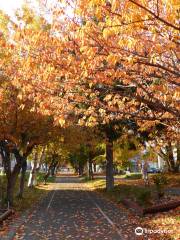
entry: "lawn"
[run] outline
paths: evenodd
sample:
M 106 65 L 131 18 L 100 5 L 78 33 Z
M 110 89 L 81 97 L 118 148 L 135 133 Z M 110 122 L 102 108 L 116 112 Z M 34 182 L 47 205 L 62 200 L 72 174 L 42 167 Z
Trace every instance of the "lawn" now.
M 95 191 L 99 193 L 118 204 L 119 204 L 119 207 L 125 207 L 121 204 L 122 198 L 130 198 L 135 200 L 142 206 L 148 206 L 151 196 L 154 191 L 154 186 L 152 185 L 147 188 L 143 185 L 142 179 L 127 179 L 125 176 L 115 181 L 115 186 L 112 191 L 106 192 L 105 187 L 105 179 L 95 179 L 91 181 L 87 181 L 86 184 L 88 188 Z M 180 207 L 166 212 L 154 214 L 150 214 L 143 217 L 134 216 L 139 222 L 140 226 L 148 229 L 152 229 L 171 230 L 171 234 L 170 234 L 163 238 L 161 234 L 152 235 L 149 239 L 156 240 L 160 240 L 164 239 L 169 240 L 176 240 L 180 239 L 180 232 L 179 228 L 180 224 Z M 166 187 L 170 188 L 171 187 L 176 187 L 180 186 L 179 184 L 180 176 L 179 174 L 167 174 L 168 181 L 168 185 Z M 151 174 L 150 178 L 153 176 Z
M 34 205 L 38 201 L 47 194 L 50 189 L 51 191 L 51 186 L 50 188 L 51 183 L 53 183 L 55 179 L 55 177 L 49 177 L 48 180 L 48 184 L 46 185 L 43 184 L 43 173 L 38 173 L 37 179 L 38 181 L 38 185 L 32 188 L 28 188 L 27 185 L 29 173 L 27 173 L 26 176 L 24 193 L 22 200 L 17 197 L 19 180 L 17 183 L 15 187 L 14 205 L 13 208 L 18 212 L 22 212 L 28 209 Z M 2 198 L 4 202 L 5 201 L 6 183 L 6 179 L 5 175 L 0 174 L 0 190 L 1 200 Z
M 157 175 L 153 174 L 149 174 L 149 179 L 150 185 L 147 187 L 144 186 L 144 182 L 140 173 L 130 173 L 132 174 L 125 175 L 115 176 L 115 186 L 113 190 L 108 192 L 106 192 L 105 187 L 105 178 L 95 177 L 93 181 L 89 181 L 86 179 L 84 180 L 89 188 L 98 191 L 117 202 L 121 202 L 121 200 L 125 198 L 129 198 L 136 201 L 141 205 L 144 206 L 148 206 L 150 202 L 153 198 L 155 198 L 156 193 L 155 186 L 153 182 L 153 177 Z M 179 188 L 180 184 L 180 174 L 165 174 L 165 175 L 167 179 L 167 184 L 165 185 L 165 189 L 178 188 Z
M 39 173 L 37 178 L 38 182 L 37 186 L 32 188 L 28 188 L 27 185 L 29 173 L 27 173 L 26 176 L 24 195 L 22 199 L 17 198 L 15 195 L 14 200 L 14 205 L 13 209 L 15 210 L 14 214 L 4 221 L 3 220 L 3 224 L 0 227 L 0 238 L 8 232 L 10 227 L 17 218 L 18 220 L 22 213 L 36 205 L 37 202 L 39 201 L 48 194 L 48 192 L 54 188 L 53 183 L 55 179 L 55 177 L 50 177 L 49 176 L 47 185 L 43 185 L 43 174 Z M 5 198 L 6 186 L 6 179 L 5 175 L 0 174 L 0 189 L 1 197 Z M 18 191 L 18 183 L 17 181 L 15 192 L 16 195 Z
M 89 188 L 98 192 L 104 195 L 117 203 L 120 203 L 123 199 L 128 198 L 135 200 L 141 205 L 143 206 L 147 206 L 151 197 L 151 188 L 148 188 L 148 189 L 143 186 L 139 185 L 139 186 L 134 184 L 130 185 L 129 182 L 125 181 L 124 183 L 119 183 L 119 181 L 115 181 L 115 186 L 113 190 L 106 192 L 105 187 L 105 180 L 99 179 L 95 179 L 86 183 L 88 188 Z

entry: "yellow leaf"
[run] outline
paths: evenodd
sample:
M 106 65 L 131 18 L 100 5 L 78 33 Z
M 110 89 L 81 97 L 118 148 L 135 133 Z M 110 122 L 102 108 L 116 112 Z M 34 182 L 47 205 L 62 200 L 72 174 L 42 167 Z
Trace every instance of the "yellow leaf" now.
M 61 118 L 59 119 L 59 123 L 61 127 L 64 126 L 65 122 L 65 120 Z
M 104 39 L 106 39 L 107 41 L 108 37 L 110 37 L 112 33 L 110 29 L 106 28 L 103 30 L 103 35 Z
M 111 8 L 113 12 L 117 10 L 115 9 L 118 9 L 120 5 L 120 1 L 118 0 L 113 0 L 112 3 L 112 7 Z
M 93 85 L 92 81 L 90 84 L 89 82 L 89 86 L 91 89 Z
M 118 56 L 111 54 L 107 57 L 107 62 L 110 64 L 115 65 L 118 60 Z

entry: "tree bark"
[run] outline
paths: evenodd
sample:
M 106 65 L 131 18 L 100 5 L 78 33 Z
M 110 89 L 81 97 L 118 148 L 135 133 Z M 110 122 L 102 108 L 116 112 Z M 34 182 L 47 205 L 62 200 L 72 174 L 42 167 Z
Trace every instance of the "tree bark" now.
M 114 187 L 114 181 L 113 160 L 113 141 L 108 140 L 106 143 L 106 190 L 108 191 L 113 189 Z
M 55 176 L 55 172 L 58 162 L 54 164 L 53 165 L 51 169 L 51 176 Z
M 35 183 L 36 176 L 36 172 L 38 157 L 38 153 L 37 149 L 35 149 L 34 156 L 33 166 L 32 166 L 29 177 L 28 183 L 28 187 L 32 187 L 35 186 L 36 182 Z
M 55 174 L 55 170 L 54 165 L 51 169 L 50 176 L 54 176 Z
M 180 164 L 180 146 L 179 141 L 176 145 L 177 153 L 177 160 L 175 160 L 175 157 L 173 153 L 173 147 L 170 141 L 167 146 L 165 148 L 165 152 L 161 149 L 159 153 L 159 154 L 163 159 L 166 163 L 167 164 L 168 172 L 174 173 L 178 173 L 179 172 Z
M 58 163 L 58 161 L 53 162 L 55 161 L 53 160 L 52 160 L 47 172 L 44 177 L 44 184 L 48 183 L 47 182 L 47 180 L 50 175 L 51 173 L 52 175 L 52 169 L 56 170 L 55 169 Z
M 7 188 L 6 197 L 7 201 L 11 207 L 13 204 L 14 190 L 17 180 L 17 179 L 22 167 L 22 173 L 20 181 L 20 195 L 22 195 L 23 194 L 25 177 L 26 169 L 27 166 L 26 159 L 28 155 L 31 151 L 33 147 L 33 145 L 29 145 L 26 150 L 26 151 L 23 155 L 23 157 L 20 153 L 20 151 L 14 143 L 6 140 L 2 141 L 0 141 L 0 153 L 2 157 L 7 180 Z M 11 168 L 11 154 L 14 154 L 15 160 L 16 158 L 16 163 L 12 171 Z
M 44 177 L 44 184 L 46 185 L 47 184 L 47 180 L 50 175 L 51 167 L 51 165 L 50 165 L 47 172 L 46 173 Z
M 22 167 L 25 169 L 23 169 L 26 173 L 26 163 L 24 163 L 24 161 L 26 162 L 26 159 L 22 156 L 21 155 L 18 149 L 16 148 L 15 147 L 12 151 L 16 159 L 16 163 L 13 170 L 10 175 L 11 175 L 11 178 L 9 184 L 10 182 L 10 196 L 9 194 L 10 198 L 9 199 L 7 198 L 11 206 L 12 204 L 13 206 L 13 203 L 11 199 L 11 191 L 12 193 L 12 198 L 13 196 L 14 189 L 17 179 Z M 24 175 L 21 184 L 25 180 L 25 176 Z M 22 187 L 21 190 L 23 193 L 23 184 L 20 186 Z M 12 186 L 12 191 L 11 189 Z
M 84 167 L 80 164 L 79 163 L 78 170 L 78 175 L 81 176 L 83 175 L 84 171 Z
M 180 142 L 178 142 L 177 145 L 177 156 L 176 167 L 175 172 L 179 173 L 180 167 Z
M 8 202 L 9 206 L 13 206 L 14 192 L 15 185 L 19 174 L 21 169 L 21 165 L 18 163 L 17 162 L 13 170 L 10 174 L 6 175 L 7 177 L 7 195 L 6 200 L 7 198 L 7 204 Z
M 179 144 L 177 144 L 177 159 L 175 162 L 175 158 L 173 152 L 173 147 L 171 143 L 172 142 L 169 142 L 167 147 L 166 148 L 167 153 L 166 154 L 167 156 L 165 157 L 166 163 L 167 161 L 168 171 L 174 173 L 178 173 L 179 171 L 180 161 L 179 157 L 180 158 L 179 154 L 180 154 Z
M 14 190 L 18 175 L 20 172 L 23 161 L 23 159 L 15 145 L 10 142 L 6 141 L 0 141 L 0 153 L 2 157 L 3 163 L 4 168 L 7 180 L 6 195 L 6 199 L 9 206 L 13 206 L 13 204 Z M 13 169 L 13 171 L 11 171 L 11 157 L 10 153 L 13 153 L 16 159 L 16 163 Z M 10 149 L 9 144 L 13 145 L 13 149 L 11 145 L 11 148 Z
M 46 147 L 45 145 L 42 150 L 39 162 L 38 167 L 36 167 L 35 180 L 35 185 L 38 185 L 37 177 L 37 173 L 38 174 L 45 159 L 45 155 L 46 151 L 45 153 Z
M 166 149 L 167 149 L 167 160 L 169 171 L 172 172 L 174 171 L 175 163 L 174 162 L 173 149 L 171 143 L 168 143 L 168 145 Z
M 22 157 L 21 155 L 22 162 L 21 169 L 21 173 L 19 187 L 19 191 L 18 196 L 19 198 L 23 198 L 24 188 L 25 184 L 25 180 L 27 167 L 27 158 L 32 151 L 34 147 L 34 144 L 27 144 L 27 142 L 23 142 L 25 143 L 23 145 L 25 146 L 26 144 L 26 148 L 25 148 L 26 150 L 24 151 Z
M 13 180 L 14 179 L 10 177 L 10 178 L 7 179 L 7 188 L 6 199 L 9 206 L 13 206 L 14 192 L 14 185 L 15 185 Z
M 88 169 L 89 173 L 89 179 L 92 180 L 93 180 L 93 169 L 92 160 L 90 156 L 88 163 L 89 165 Z
M 34 187 L 36 184 L 37 183 L 36 178 L 36 173 L 37 175 L 36 170 L 37 164 L 35 161 L 34 164 L 30 172 L 28 183 L 28 187 Z
M 19 198 L 23 198 L 24 189 L 25 183 L 25 179 L 27 167 L 27 161 L 25 157 L 21 170 L 20 183 L 19 187 L 19 191 L 18 196 Z
M 94 173 L 98 172 L 97 171 L 96 167 L 96 163 L 93 164 L 94 169 Z

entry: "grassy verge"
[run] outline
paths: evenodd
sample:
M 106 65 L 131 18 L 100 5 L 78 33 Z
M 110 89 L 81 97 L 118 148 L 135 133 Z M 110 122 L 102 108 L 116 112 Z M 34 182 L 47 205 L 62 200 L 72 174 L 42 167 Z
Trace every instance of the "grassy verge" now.
M 143 206 L 148 206 L 150 197 L 148 191 L 146 192 L 147 189 L 142 185 L 141 180 L 130 180 L 125 181 L 121 180 L 115 182 L 115 187 L 111 192 L 106 192 L 105 187 L 105 179 L 94 179 L 96 180 L 86 182 L 87 187 L 102 194 L 109 199 L 117 203 L 121 202 L 123 198 L 130 198 L 135 199 Z M 153 214 L 148 215 L 142 218 L 138 218 L 137 221 L 139 221 L 139 226 L 143 226 L 148 229 L 166 231 L 171 231 L 170 233 L 164 236 L 160 234 L 156 234 L 149 239 L 156 240 L 160 240 L 164 239 L 171 240 L 176 240 L 180 239 L 180 233 L 179 229 L 180 221 L 180 207 L 176 208 L 169 211 L 161 213 Z M 179 182 L 180 177 L 179 174 L 166 174 L 169 180 L 168 187 L 176 187 Z M 152 185 L 149 191 L 154 192 L 154 188 Z
M 121 202 L 123 199 L 128 198 L 133 200 L 137 202 L 142 206 L 145 207 L 151 205 L 151 202 L 157 193 L 156 192 L 155 186 L 152 179 L 155 175 L 156 174 L 150 174 L 149 177 L 150 181 L 150 185 L 149 187 L 145 187 L 144 185 L 144 181 L 142 179 L 142 175 L 139 173 L 132 173 L 127 175 L 115 176 L 115 185 L 114 189 L 108 192 L 106 192 L 105 185 L 105 179 L 97 178 L 91 181 L 89 181 L 86 179 L 83 180 L 87 185 L 90 189 L 95 190 L 101 193 L 117 202 Z M 168 184 L 164 186 L 167 188 L 176 187 L 180 186 L 180 174 L 165 174 L 166 178 L 167 176 Z
M 41 184 L 44 182 L 44 173 L 40 172 L 39 171 L 37 178 L 38 183 Z M 49 176 L 47 180 L 48 183 L 53 183 L 55 180 L 55 176 Z
M 14 209 L 19 212 L 22 212 L 30 208 L 34 205 L 51 190 L 51 183 L 53 183 L 55 179 L 55 177 L 49 177 L 47 182 L 49 183 L 45 186 L 44 187 L 43 180 L 43 173 L 38 173 L 37 179 L 38 183 L 38 185 L 32 188 L 28 188 L 27 185 L 28 181 L 29 173 L 26 174 L 25 185 L 24 194 L 22 199 L 19 199 L 17 196 L 18 191 L 19 187 L 19 181 L 17 181 L 14 193 L 15 193 L 14 198 Z M 2 198 L 4 202 L 5 201 L 6 183 L 6 179 L 5 175 L 0 175 L 0 190 L 1 194 L 0 198 Z
M 180 187 L 180 173 L 175 173 L 177 174 L 173 173 L 171 174 L 169 173 L 164 175 L 167 177 L 168 181 L 168 185 L 166 186 L 171 187 Z
M 151 197 L 151 188 L 148 188 L 148 189 L 143 186 L 131 185 L 120 183 L 115 183 L 115 186 L 113 190 L 107 192 L 105 188 L 105 180 L 104 180 L 97 179 L 92 181 L 86 182 L 87 186 L 87 187 L 100 193 L 104 195 L 117 203 L 119 203 L 124 199 L 129 198 L 138 202 L 140 205 L 145 206 L 149 205 L 149 204 Z
M 120 179 L 131 179 L 129 180 L 133 179 L 131 180 L 136 179 L 142 179 L 142 174 L 140 173 L 129 173 L 129 174 L 115 175 L 115 178 Z

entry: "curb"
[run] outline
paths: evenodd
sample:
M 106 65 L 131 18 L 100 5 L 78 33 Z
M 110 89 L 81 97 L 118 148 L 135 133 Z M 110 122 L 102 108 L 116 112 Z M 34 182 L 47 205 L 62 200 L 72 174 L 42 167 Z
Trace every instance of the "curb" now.
M 51 190 L 48 194 L 38 201 L 38 202 L 36 206 L 31 206 L 33 207 L 27 210 L 23 213 L 20 216 L 13 224 L 10 228 L 10 229 L 6 236 L 2 236 L 1 239 L 2 240 L 13 240 L 17 232 L 20 227 L 21 226 L 29 220 L 28 217 L 31 213 L 33 213 L 37 209 L 39 204 L 40 204 L 47 198 L 48 198 L 52 191 Z
M 1 222 L 6 219 L 9 215 L 13 213 L 13 210 L 9 209 L 7 210 L 1 215 L 0 216 L 0 222 Z
M 18 232 L 17 231 L 22 224 L 25 223 L 25 222 L 27 218 L 27 217 L 32 210 L 31 208 L 31 210 L 27 210 L 24 214 L 22 214 L 10 228 L 10 230 L 7 235 L 2 237 L 2 240 L 11 240 L 16 236 L 14 235 Z M 34 209 L 33 210 L 34 212 Z

